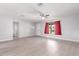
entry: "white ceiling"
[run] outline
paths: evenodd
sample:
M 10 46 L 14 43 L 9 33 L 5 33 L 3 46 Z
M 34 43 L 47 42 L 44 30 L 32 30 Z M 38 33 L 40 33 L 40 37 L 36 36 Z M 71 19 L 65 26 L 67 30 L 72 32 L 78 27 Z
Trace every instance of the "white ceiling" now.
M 38 22 L 42 20 L 41 19 L 40 14 L 35 10 L 38 10 L 43 13 L 45 14 L 49 14 L 50 16 L 47 18 L 51 20 L 52 19 L 64 17 L 70 16 L 74 16 L 77 15 L 78 17 L 79 13 L 79 4 L 77 3 L 44 3 L 43 5 L 39 6 L 38 7 L 37 3 L 0 3 L 0 16 L 6 17 L 10 17 L 14 18 L 19 19 L 29 20 L 33 22 L 34 20 L 34 22 Z

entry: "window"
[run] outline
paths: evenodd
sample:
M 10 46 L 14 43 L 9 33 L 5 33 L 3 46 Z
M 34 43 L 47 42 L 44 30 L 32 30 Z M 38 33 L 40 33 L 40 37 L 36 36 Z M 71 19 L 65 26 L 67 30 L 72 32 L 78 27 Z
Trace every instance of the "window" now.
M 56 21 L 54 22 L 49 22 L 45 24 L 45 34 L 50 34 L 57 35 L 61 35 L 61 30 L 60 21 Z

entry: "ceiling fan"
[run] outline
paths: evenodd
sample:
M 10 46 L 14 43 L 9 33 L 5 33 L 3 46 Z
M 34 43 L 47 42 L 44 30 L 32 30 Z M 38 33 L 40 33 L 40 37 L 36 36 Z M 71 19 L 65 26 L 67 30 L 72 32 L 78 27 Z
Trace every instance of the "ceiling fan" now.
M 49 14 L 45 14 L 42 12 L 34 8 L 34 11 L 40 15 L 42 19 L 48 18 L 50 15 Z
M 42 3 L 38 3 L 38 4 L 31 8 L 34 10 L 31 12 L 38 14 L 39 14 L 39 16 L 43 19 L 48 18 L 50 15 L 43 12 L 39 10 L 44 4 Z
M 46 18 L 51 15 L 48 14 L 45 14 L 41 12 L 38 10 L 35 11 L 39 12 L 41 17 L 44 17 Z M 45 5 L 42 3 L 38 3 L 37 6 L 39 7 Z

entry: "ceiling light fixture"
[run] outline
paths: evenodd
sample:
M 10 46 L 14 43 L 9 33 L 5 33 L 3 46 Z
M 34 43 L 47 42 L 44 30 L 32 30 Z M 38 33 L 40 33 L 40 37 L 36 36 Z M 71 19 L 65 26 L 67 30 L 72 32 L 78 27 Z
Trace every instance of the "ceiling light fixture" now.
M 43 3 L 39 3 L 36 5 L 41 6 L 43 5 Z
M 42 17 L 42 20 L 46 19 L 44 18 L 46 17 Z

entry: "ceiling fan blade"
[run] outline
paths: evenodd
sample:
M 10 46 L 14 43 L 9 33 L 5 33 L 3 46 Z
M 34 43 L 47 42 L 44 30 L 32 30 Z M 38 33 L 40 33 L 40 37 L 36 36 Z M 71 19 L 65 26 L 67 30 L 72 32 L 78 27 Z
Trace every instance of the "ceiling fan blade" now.
M 47 18 L 48 18 L 49 14 L 45 14 L 38 9 L 37 9 L 34 7 L 32 7 L 32 9 L 31 13 L 35 14 L 35 13 L 42 18 L 42 17 Z
M 40 16 L 44 16 L 44 13 L 43 13 L 35 8 L 32 9 L 35 11 L 35 12 L 40 14 Z
M 47 17 L 51 15 L 47 14 L 46 15 L 40 11 L 34 8 L 35 11 L 40 14 L 41 17 Z

